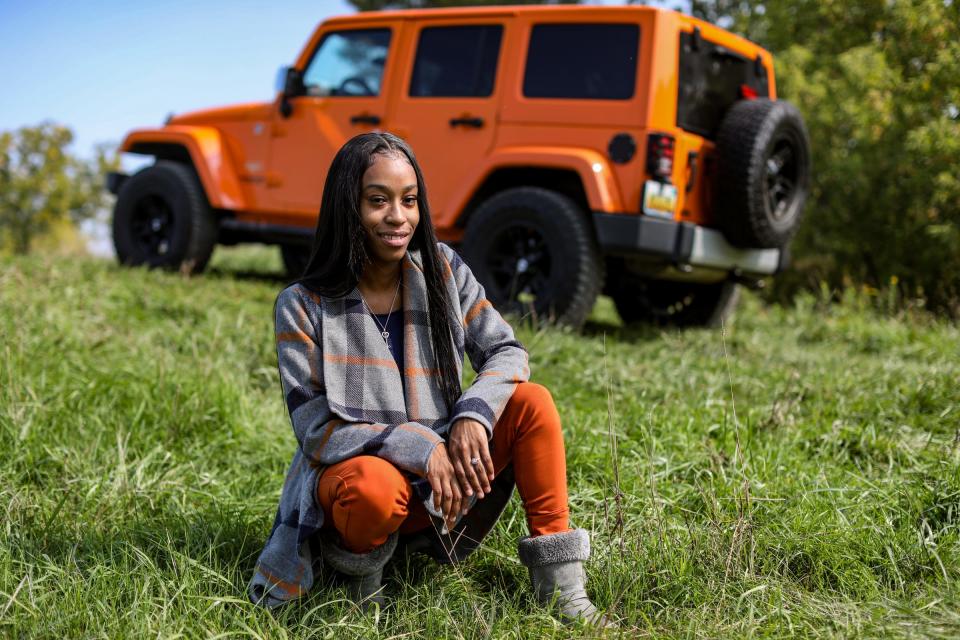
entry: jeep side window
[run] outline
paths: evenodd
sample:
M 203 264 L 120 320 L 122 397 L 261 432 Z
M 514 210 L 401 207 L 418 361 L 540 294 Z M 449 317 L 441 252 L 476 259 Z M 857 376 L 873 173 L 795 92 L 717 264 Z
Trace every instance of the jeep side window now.
M 531 34 L 523 85 L 523 95 L 530 98 L 556 98 L 624 100 L 632 98 L 635 90 L 639 37 L 639 26 L 630 24 L 564 24 L 535 24 Z
M 303 76 L 307 96 L 378 96 L 391 36 L 389 29 L 365 29 L 330 33 L 323 37 Z
M 503 29 L 501 25 L 434 27 L 425 28 L 421 31 L 409 91 L 410 97 L 486 97 L 492 95 Z
M 699 33 L 681 32 L 680 37 L 680 53 L 677 110 L 677 126 L 711 140 L 715 138 L 718 127 L 727 110 L 742 97 L 741 93 L 743 85 L 749 87 L 760 97 L 768 97 L 769 85 L 765 67 L 714 43 L 700 37 Z

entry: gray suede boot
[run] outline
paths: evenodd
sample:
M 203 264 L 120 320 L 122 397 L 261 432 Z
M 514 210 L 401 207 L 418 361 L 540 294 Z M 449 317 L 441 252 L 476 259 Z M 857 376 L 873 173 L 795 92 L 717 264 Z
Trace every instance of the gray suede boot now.
M 573 623 L 579 618 L 597 627 L 616 627 L 615 623 L 598 611 L 589 599 L 584 586 L 586 574 L 581 563 L 590 557 L 589 535 L 585 529 L 575 529 L 571 531 L 521 539 L 518 546 L 519 559 L 528 568 L 536 597 L 539 603 L 547 605 L 556 600 L 561 619 L 566 623 Z
M 382 584 L 383 568 L 392 556 L 397 545 L 398 533 L 392 533 L 385 543 L 367 553 L 360 554 L 351 552 L 343 548 L 328 536 L 322 535 L 320 539 L 323 558 L 328 564 L 345 577 L 345 585 L 348 593 L 353 600 L 360 605 L 363 611 L 368 611 L 374 603 L 382 609 L 386 604 Z

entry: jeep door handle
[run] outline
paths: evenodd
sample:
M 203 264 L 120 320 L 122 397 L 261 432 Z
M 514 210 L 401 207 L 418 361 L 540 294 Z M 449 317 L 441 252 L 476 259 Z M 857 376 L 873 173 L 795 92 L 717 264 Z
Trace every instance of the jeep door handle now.
M 465 127 L 482 128 L 484 125 L 484 120 L 479 117 L 463 117 L 459 118 L 453 118 L 449 120 L 450 127 L 464 126 Z
M 351 116 L 350 120 L 351 124 L 367 124 L 375 126 L 381 124 L 381 119 L 379 116 L 370 114 L 360 114 Z

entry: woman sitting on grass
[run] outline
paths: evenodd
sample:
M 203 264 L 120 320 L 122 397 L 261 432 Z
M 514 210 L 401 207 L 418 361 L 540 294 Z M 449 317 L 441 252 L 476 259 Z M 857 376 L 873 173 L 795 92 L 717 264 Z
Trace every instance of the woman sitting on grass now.
M 560 420 L 549 391 L 530 381 L 526 352 L 459 256 L 434 236 L 421 169 L 407 144 L 391 134 L 371 133 L 352 138 L 339 150 L 328 172 L 311 256 L 302 278 L 279 293 L 275 308 L 277 352 L 283 393 L 299 445 L 287 474 L 274 527 L 258 561 L 249 590 L 252 600 L 272 607 L 304 594 L 314 583 L 313 558 L 318 549 L 324 560 L 345 578 L 350 595 L 363 606 L 383 603 L 382 572 L 397 546 L 398 536 L 442 540 L 450 561 L 457 560 L 454 544 L 458 538 L 480 537 L 490 529 L 512 489 L 513 475 L 523 503 L 530 534 L 519 542 L 519 558 L 528 569 L 539 602 L 557 602 L 564 620 L 583 618 L 595 624 L 608 624 L 587 597 L 581 563 L 590 556 L 586 530 L 570 528 L 564 449 Z M 483 508 L 494 500 L 492 484 L 512 462 L 513 472 L 497 508 Z M 460 385 L 464 351 L 479 375 L 465 392 Z

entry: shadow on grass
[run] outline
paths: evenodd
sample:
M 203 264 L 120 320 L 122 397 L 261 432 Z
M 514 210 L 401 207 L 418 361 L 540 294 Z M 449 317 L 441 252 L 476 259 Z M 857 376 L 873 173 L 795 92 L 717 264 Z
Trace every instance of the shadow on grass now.
M 251 521 L 249 514 L 233 513 L 213 508 L 183 516 L 168 512 L 161 512 L 123 522 L 77 530 L 66 520 L 50 523 L 45 534 L 37 536 L 22 536 L 14 545 L 21 559 L 28 564 L 48 562 L 78 570 L 84 575 L 106 574 L 130 574 L 183 584 L 183 581 L 206 584 L 211 595 L 232 589 L 236 597 L 245 599 L 247 583 L 253 574 L 256 560 L 267 537 L 261 522 Z M 396 555 L 385 569 L 384 581 L 390 598 L 400 598 L 406 586 L 417 589 L 434 581 L 444 567 L 423 554 Z M 343 601 L 345 597 L 342 588 L 344 579 L 323 563 L 317 545 L 313 541 L 315 582 L 308 596 L 281 608 L 292 613 L 281 618 L 285 624 L 296 626 L 301 622 L 300 615 L 318 605 Z M 497 589 L 510 593 L 522 587 L 512 574 L 493 563 L 471 562 L 469 581 L 485 593 Z M 341 613 L 351 608 L 347 602 L 343 602 L 335 607 Z
M 501 562 L 475 562 L 470 571 L 471 581 L 483 586 L 485 591 L 499 590 L 506 593 L 513 593 L 531 589 L 527 579 L 518 580 L 515 572 L 507 571 Z
M 243 589 L 253 570 L 256 559 L 265 541 L 265 531 L 242 514 L 211 509 L 184 516 L 168 513 L 157 513 L 155 517 L 134 519 L 118 524 L 114 523 L 99 527 L 85 527 L 78 531 L 65 524 L 51 523 L 43 535 L 21 539 L 18 553 L 29 563 L 46 557 L 56 562 L 91 570 L 113 567 L 117 571 L 153 567 L 160 573 L 176 575 L 183 571 L 185 557 L 188 565 L 195 563 L 203 573 L 211 571 L 231 580 L 239 573 L 244 583 L 235 585 L 239 589 Z
M 586 337 L 598 338 L 604 335 L 619 342 L 634 344 L 648 342 L 653 342 L 659 340 L 665 331 L 679 331 L 678 329 L 666 328 L 650 324 L 641 324 L 621 325 L 603 321 L 587 320 L 580 333 Z

